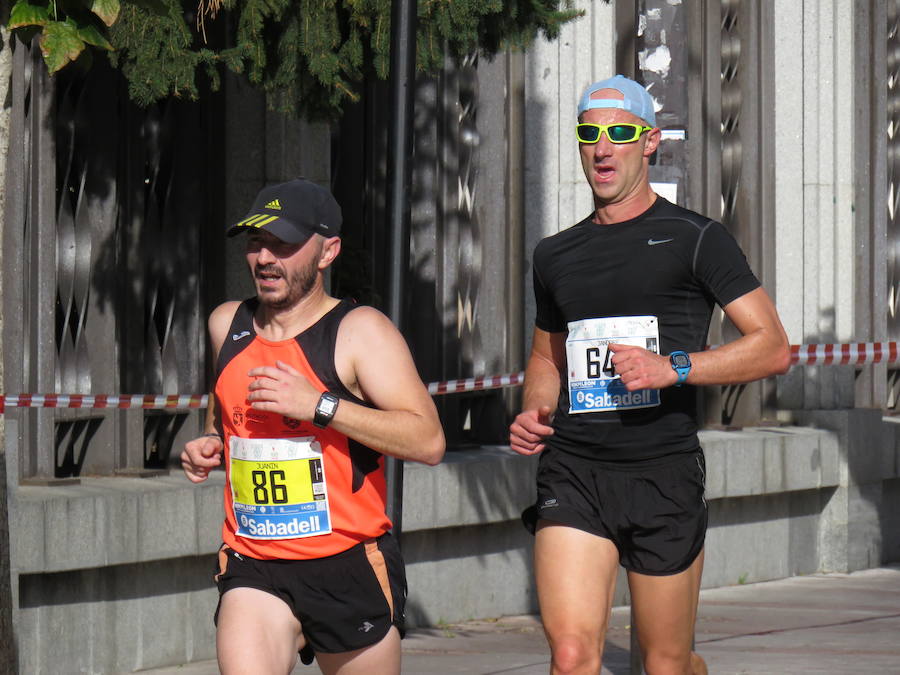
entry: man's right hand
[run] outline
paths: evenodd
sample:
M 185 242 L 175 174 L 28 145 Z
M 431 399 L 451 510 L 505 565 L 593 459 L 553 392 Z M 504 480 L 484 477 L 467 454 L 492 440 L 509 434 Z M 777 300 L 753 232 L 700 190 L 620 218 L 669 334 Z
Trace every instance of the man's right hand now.
M 222 439 L 217 436 L 202 436 L 186 443 L 181 455 L 182 467 L 188 479 L 197 484 L 207 479 L 210 470 L 220 465 L 224 445 Z
M 526 410 L 518 415 L 510 427 L 510 448 L 521 455 L 531 455 L 541 452 L 545 447 L 544 438 L 554 433 L 550 425 L 552 412 L 549 406 L 543 406 L 536 410 Z

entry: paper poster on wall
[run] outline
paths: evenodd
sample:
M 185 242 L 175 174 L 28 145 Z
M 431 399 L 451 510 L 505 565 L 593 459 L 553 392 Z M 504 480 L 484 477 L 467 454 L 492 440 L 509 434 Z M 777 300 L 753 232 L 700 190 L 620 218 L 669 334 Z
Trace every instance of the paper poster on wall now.
M 674 204 L 677 203 L 678 183 L 661 183 L 651 182 L 650 185 L 654 192 Z

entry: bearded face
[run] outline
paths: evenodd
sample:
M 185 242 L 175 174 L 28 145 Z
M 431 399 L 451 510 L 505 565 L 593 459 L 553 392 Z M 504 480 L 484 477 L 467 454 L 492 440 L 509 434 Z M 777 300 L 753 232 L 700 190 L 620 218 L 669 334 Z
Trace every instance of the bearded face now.
M 264 305 L 273 309 L 283 309 L 291 307 L 304 298 L 314 286 L 319 271 L 318 266 L 322 248 L 322 241 L 320 237 L 313 237 L 303 244 L 289 244 L 266 232 L 262 231 L 249 234 L 247 242 L 247 260 L 253 275 L 259 301 Z

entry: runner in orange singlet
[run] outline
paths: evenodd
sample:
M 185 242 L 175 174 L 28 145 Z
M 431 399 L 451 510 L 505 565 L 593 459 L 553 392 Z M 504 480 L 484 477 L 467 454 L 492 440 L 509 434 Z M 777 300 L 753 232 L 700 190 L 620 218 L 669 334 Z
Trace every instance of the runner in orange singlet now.
M 299 653 L 305 664 L 315 657 L 324 674 L 399 673 L 406 584 L 402 561 L 385 510 L 384 455 L 436 465 L 444 454 L 444 438 L 434 405 L 418 375 L 405 341 L 390 321 L 377 310 L 330 297 L 324 290 L 323 273 L 340 252 L 341 210 L 328 191 L 304 179 L 263 188 L 246 218 L 230 228 L 229 235 L 246 233 L 246 257 L 258 294 L 245 302 L 226 302 L 211 312 L 209 327 L 217 377 L 204 435 L 186 444 L 181 460 L 186 474 L 193 483 L 205 480 L 210 470 L 224 463 L 226 472 L 224 537 L 216 572 L 221 599 L 216 613 L 218 661 L 222 673 L 290 673 Z

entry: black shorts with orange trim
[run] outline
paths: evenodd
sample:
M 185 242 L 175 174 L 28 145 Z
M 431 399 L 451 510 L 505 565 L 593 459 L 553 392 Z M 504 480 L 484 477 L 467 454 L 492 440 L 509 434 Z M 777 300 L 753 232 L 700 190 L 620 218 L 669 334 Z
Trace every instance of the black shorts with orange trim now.
M 395 539 L 387 532 L 376 539 L 365 541 L 341 553 L 323 558 L 306 560 L 261 560 L 242 555 L 223 545 L 219 553 L 215 579 L 221 596 L 232 588 L 247 587 L 262 590 L 282 599 L 290 608 L 299 621 L 308 643 L 316 652 L 339 653 L 368 647 L 382 640 L 392 626 L 396 626 L 402 638 L 405 632 L 404 612 L 407 588 L 403 561 Z
M 652 459 L 629 462 L 613 462 L 593 460 L 552 449 L 545 450 L 540 457 L 537 479 L 537 502 L 522 513 L 523 524 L 533 533 L 539 520 L 552 521 L 610 539 L 618 550 L 620 562 L 627 570 L 649 575 L 672 575 L 683 571 L 691 565 L 703 548 L 707 526 L 707 508 L 705 500 L 705 465 L 703 452 L 699 448 L 694 451 Z

